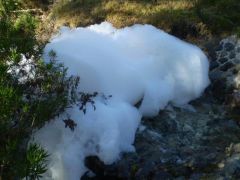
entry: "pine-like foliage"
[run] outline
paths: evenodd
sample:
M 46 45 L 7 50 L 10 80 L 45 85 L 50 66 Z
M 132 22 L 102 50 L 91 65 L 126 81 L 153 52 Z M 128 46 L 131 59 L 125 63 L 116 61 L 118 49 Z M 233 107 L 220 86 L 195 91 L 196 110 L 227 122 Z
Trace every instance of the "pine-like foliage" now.
M 35 35 L 35 29 L 38 24 L 38 20 L 29 13 L 18 11 L 21 6 L 17 0 L 0 0 L 0 179 L 13 179 L 17 178 L 38 179 L 47 170 L 46 163 L 48 155 L 39 145 L 33 144 L 28 145 L 29 138 L 34 129 L 40 128 L 47 122 L 63 111 L 65 107 L 69 105 L 69 96 L 70 92 L 77 88 L 78 84 L 79 78 L 70 77 L 66 77 L 66 73 L 67 69 L 61 64 L 57 63 L 56 59 L 56 55 L 53 51 L 50 55 L 51 61 L 46 64 L 40 59 L 42 47 L 36 40 Z

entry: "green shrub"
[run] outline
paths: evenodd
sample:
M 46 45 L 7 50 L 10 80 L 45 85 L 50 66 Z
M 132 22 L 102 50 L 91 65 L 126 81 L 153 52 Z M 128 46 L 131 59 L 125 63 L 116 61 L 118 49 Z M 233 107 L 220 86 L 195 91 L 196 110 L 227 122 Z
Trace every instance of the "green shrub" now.
M 13 67 L 21 68 L 19 64 L 14 62 L 11 66 L 1 65 L 0 78 L 0 122 L 0 162 L 4 170 L 1 175 L 5 179 L 9 179 L 9 173 L 13 177 L 18 177 L 20 173 L 15 170 L 19 169 L 19 162 L 25 162 L 17 157 L 20 154 L 24 154 L 24 151 L 20 148 L 22 145 L 25 150 L 27 144 L 24 144 L 29 138 L 33 129 L 40 128 L 48 121 L 64 111 L 65 107 L 69 105 L 69 91 L 77 87 L 78 82 L 78 78 L 71 77 L 67 78 L 66 75 L 66 70 L 62 65 L 52 61 L 48 64 L 43 63 L 40 59 L 34 62 L 35 70 L 35 74 L 34 79 L 30 79 L 23 83 L 19 83 L 19 80 L 17 76 L 11 76 L 8 72 L 9 69 Z M 31 171 L 28 168 L 25 173 Z
M 18 13 L 12 12 L 20 8 L 14 4 L 15 0 L 0 1 L 1 5 L 0 24 L 0 112 L 0 179 L 17 179 L 26 177 L 28 179 L 38 179 L 47 170 L 46 163 L 48 155 L 41 147 L 35 144 L 28 146 L 29 139 L 33 130 L 40 128 L 46 123 L 63 111 L 72 102 L 68 95 L 77 88 L 79 78 L 66 76 L 67 69 L 61 64 L 57 63 L 56 59 L 56 55 L 53 51 L 50 55 L 50 62 L 46 64 L 40 57 L 42 50 L 35 37 L 35 29 L 37 26 L 37 20 L 31 14 L 23 13 Z M 32 67 L 33 72 L 27 72 L 21 63 L 23 58 L 30 59 L 27 64 Z M 16 68 L 21 71 L 15 71 Z
M 10 49 L 15 48 L 17 48 L 17 51 L 27 55 L 29 55 L 27 56 L 39 54 L 34 48 L 35 46 L 39 46 L 36 39 L 35 35 L 35 31 L 38 24 L 38 22 L 36 18 L 27 13 L 16 15 L 15 12 L 13 16 L 10 12 L 10 14 L 7 14 L 1 15 L 0 22 L 0 36 L 1 34 L 0 43 L 0 49 L 1 55 L 0 53 L 1 60 L 2 60 L 7 57 L 10 53 Z
M 47 169 L 46 162 L 47 157 L 49 156 L 39 145 L 35 144 L 30 144 L 26 152 L 25 169 L 26 174 L 22 174 L 25 175 L 22 177 L 28 177 L 29 179 L 33 179 L 33 180 L 41 178 L 43 173 L 45 173 Z

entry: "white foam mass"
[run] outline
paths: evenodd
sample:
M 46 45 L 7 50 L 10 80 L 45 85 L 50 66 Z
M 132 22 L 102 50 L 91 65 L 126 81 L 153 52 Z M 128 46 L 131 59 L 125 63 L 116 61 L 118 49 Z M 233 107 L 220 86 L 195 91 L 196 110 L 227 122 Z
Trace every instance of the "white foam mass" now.
M 49 162 L 49 171 L 45 174 L 45 179 L 57 179 L 55 180 L 68 179 L 73 180 L 78 179 L 86 170 L 83 161 L 86 156 L 91 155 L 96 155 L 107 164 L 112 163 L 118 159 L 121 152 L 134 151 L 134 137 L 142 116 L 154 116 L 169 103 L 179 106 L 187 104 L 189 101 L 199 97 L 209 83 L 208 72 L 209 64 L 205 55 L 198 47 L 182 41 L 150 25 L 137 25 L 120 29 L 115 29 L 108 21 L 97 25 L 93 25 L 85 28 L 78 28 L 72 29 L 65 27 L 61 29 L 59 34 L 52 39 L 45 49 L 45 59 L 48 59 L 46 54 L 53 49 L 57 54 L 57 59 L 67 67 L 69 75 L 77 75 L 81 77 L 79 91 L 91 93 L 96 91 L 108 95 L 113 95 L 107 101 L 100 98 L 95 99 L 96 110 L 89 104 L 87 108 L 87 113 L 83 114 L 76 106 L 66 111 L 76 123 L 77 125 L 73 133 L 69 128 L 65 128 L 62 120 L 64 114 L 54 120 L 38 131 L 35 135 L 35 140 L 41 144 L 51 154 L 51 158 Z M 139 110 L 133 105 L 142 100 Z

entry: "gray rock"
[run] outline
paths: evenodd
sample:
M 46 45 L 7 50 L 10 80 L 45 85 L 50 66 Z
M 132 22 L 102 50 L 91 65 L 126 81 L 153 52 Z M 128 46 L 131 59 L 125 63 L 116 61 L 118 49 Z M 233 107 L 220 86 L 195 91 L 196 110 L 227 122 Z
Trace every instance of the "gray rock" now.
M 223 77 L 223 73 L 220 71 L 216 70 L 216 71 L 210 73 L 209 76 L 211 80 L 211 81 L 215 81 L 221 79 Z
M 219 66 L 218 62 L 214 61 L 210 62 L 210 70 L 212 70 L 218 67 Z
M 236 52 L 240 53 L 240 47 L 237 47 L 236 50 Z
M 230 51 L 234 49 L 235 46 L 233 46 L 235 45 L 229 42 L 228 42 L 224 44 L 224 47 L 226 51 Z
M 221 58 L 218 60 L 220 63 L 224 63 L 228 61 L 228 59 L 226 58 Z
M 196 112 L 184 111 L 178 108 L 171 109 L 176 113 L 176 118 L 169 118 L 169 111 L 162 111 L 157 117 L 149 119 L 144 119 L 143 123 L 146 128 L 147 129 L 136 134 L 136 139 L 134 144 L 136 148 L 136 153 L 129 153 L 124 155 L 121 160 L 114 164 L 112 168 L 101 163 L 101 168 L 104 167 L 104 173 L 103 180 L 110 177 L 114 179 L 161 179 L 190 179 L 195 180 L 207 177 L 212 177 L 212 179 L 218 179 L 221 175 L 223 178 L 228 177 L 238 177 L 238 162 L 231 163 L 236 156 L 235 154 L 240 151 L 240 145 L 236 143 L 240 140 L 240 129 L 234 121 L 227 119 L 224 115 L 224 107 L 212 101 L 206 102 L 204 98 L 202 98 L 192 103 L 196 109 Z M 161 135 L 161 138 L 152 138 L 150 131 L 155 132 Z M 225 150 L 232 141 L 233 144 L 230 152 L 231 156 Z M 223 168 L 219 168 L 219 162 L 223 162 Z
M 240 153 L 240 143 L 238 143 L 234 145 L 233 148 L 234 153 Z
M 222 71 L 226 71 L 233 67 L 234 65 L 232 62 L 228 62 L 226 63 L 220 67 L 221 72 Z
M 204 175 L 205 174 L 199 173 L 194 173 L 190 176 L 189 180 L 200 180 Z
M 220 54 L 220 56 L 218 57 L 223 58 L 228 56 L 228 52 L 224 50 L 219 52 Z
M 236 55 L 235 52 L 231 52 L 229 55 L 230 60 L 231 59 L 235 58 Z
M 223 48 L 223 43 L 220 43 L 215 49 L 215 51 L 221 51 Z
M 235 64 L 239 64 L 240 63 L 240 59 L 236 58 L 234 58 L 233 61 Z
M 160 179 L 166 180 L 170 180 L 174 178 L 168 173 L 162 170 L 158 170 L 154 175 L 152 179 L 155 180 L 162 180 Z

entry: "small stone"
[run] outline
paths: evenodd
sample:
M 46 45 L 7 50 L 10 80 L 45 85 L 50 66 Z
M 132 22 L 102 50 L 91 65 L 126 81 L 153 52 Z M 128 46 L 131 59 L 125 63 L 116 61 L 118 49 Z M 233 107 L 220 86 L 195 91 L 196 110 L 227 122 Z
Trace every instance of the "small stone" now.
M 234 66 L 235 65 L 231 62 L 228 62 L 226 63 L 222 66 L 220 68 L 221 71 L 226 71 Z
M 235 76 L 234 83 L 235 87 L 239 89 L 240 87 L 240 74 L 238 74 Z M 236 94 L 235 92 L 234 94 Z
M 234 49 L 234 45 L 233 44 L 228 42 L 228 44 L 227 42 L 224 46 L 225 50 L 230 51 Z
M 224 169 L 225 164 L 221 162 L 221 163 L 218 164 L 218 168 L 222 169 L 223 167 Z
M 228 59 L 226 58 L 221 58 L 218 60 L 220 63 L 224 63 L 228 61 Z
M 219 66 L 218 62 L 214 61 L 211 61 L 210 64 L 210 70 L 212 70 L 218 67 Z
M 231 52 L 229 56 L 230 59 L 236 58 L 234 57 L 236 56 L 234 52 Z

